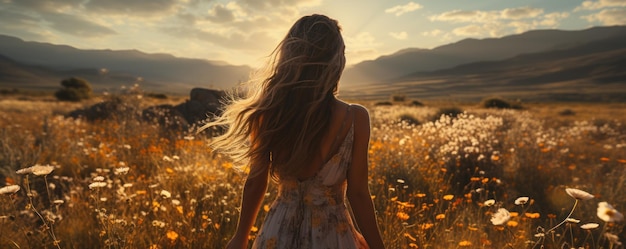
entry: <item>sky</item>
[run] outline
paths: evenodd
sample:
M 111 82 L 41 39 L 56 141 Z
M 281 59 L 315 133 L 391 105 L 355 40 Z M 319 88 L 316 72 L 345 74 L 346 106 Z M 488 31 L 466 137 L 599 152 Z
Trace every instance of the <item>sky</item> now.
M 303 16 L 316 13 L 326 15 L 340 22 L 346 46 L 347 64 L 352 64 L 390 54 L 406 48 L 422 48 L 429 49 L 468 38 L 480 38 L 500 37 L 537 29 L 579 30 L 595 26 L 626 25 L 626 0 L 398 0 L 0 0 L 0 34 L 14 36 L 24 40 L 67 45 L 82 49 L 138 50 L 147 53 L 167 53 L 178 57 L 206 59 L 236 65 L 246 65 L 257 67 L 263 63 L 296 20 Z

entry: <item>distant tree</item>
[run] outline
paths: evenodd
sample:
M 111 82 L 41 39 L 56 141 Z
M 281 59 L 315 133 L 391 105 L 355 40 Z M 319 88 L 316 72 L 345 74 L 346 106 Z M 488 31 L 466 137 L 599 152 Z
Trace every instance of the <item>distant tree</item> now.
M 72 78 L 65 79 L 60 82 L 63 88 L 57 91 L 55 95 L 58 100 L 67 101 L 79 101 L 91 98 L 92 90 L 91 86 L 89 82 L 81 78 L 71 77 Z

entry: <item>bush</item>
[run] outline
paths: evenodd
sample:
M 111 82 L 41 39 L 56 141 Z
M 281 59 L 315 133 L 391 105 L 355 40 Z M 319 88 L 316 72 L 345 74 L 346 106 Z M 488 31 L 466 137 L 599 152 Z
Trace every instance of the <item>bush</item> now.
M 521 109 L 521 106 L 518 104 L 513 104 L 506 100 L 499 98 L 487 98 L 482 101 L 481 106 L 485 108 L 509 109 Z
M 574 111 L 570 109 L 565 109 L 561 111 L 558 114 L 562 116 L 571 116 L 576 114 L 575 111 Z
M 421 124 L 419 120 L 414 116 L 410 114 L 405 114 L 407 113 L 399 115 L 399 118 L 401 122 L 405 122 L 410 125 L 419 125 Z
M 414 100 L 410 102 L 409 105 L 410 106 L 417 107 L 421 107 L 425 105 L 421 102 L 416 100 Z
M 378 106 L 391 106 L 394 104 L 389 101 L 380 101 L 382 102 L 377 102 L 373 105 Z
M 147 97 L 153 98 L 156 99 L 166 99 L 169 97 L 165 94 L 159 93 L 150 93 L 146 95 L 148 96 Z
M 404 102 L 406 100 L 406 96 L 402 94 L 395 94 L 391 95 L 391 101 L 396 102 Z
M 67 79 L 61 81 L 61 85 L 65 88 L 59 90 L 55 93 L 55 97 L 59 100 L 64 101 L 79 101 L 91 98 L 92 93 L 92 89 L 90 85 L 86 80 L 74 77 Z
M 440 108 L 438 112 L 433 116 L 432 121 L 434 121 L 438 120 L 444 115 L 449 116 L 453 118 L 456 118 L 458 115 L 463 113 L 464 112 L 461 108 L 457 107 L 442 107 L 444 108 Z

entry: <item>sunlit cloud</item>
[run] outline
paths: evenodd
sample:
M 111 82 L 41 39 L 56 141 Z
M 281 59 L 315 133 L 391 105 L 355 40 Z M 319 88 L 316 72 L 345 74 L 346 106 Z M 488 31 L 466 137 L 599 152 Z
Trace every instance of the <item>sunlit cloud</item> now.
M 208 19 L 219 23 L 226 22 L 230 22 L 234 20 L 235 18 L 233 11 L 222 4 L 215 4 L 212 9 L 208 11 Z
M 217 45 L 224 48 L 247 50 L 255 50 L 266 44 L 272 43 L 276 40 L 266 34 L 268 33 L 262 31 L 249 33 L 244 34 L 244 33 L 232 31 L 227 28 L 217 29 L 208 29 L 206 30 L 197 28 L 177 26 L 179 27 L 168 27 L 160 29 L 164 32 L 174 37 L 194 39 Z
M 410 2 L 404 5 L 399 5 L 389 8 L 385 10 L 385 13 L 393 14 L 396 16 L 400 16 L 407 13 L 412 12 L 416 10 L 421 9 L 424 7 L 418 3 Z
M 408 35 L 406 31 L 405 33 L 404 31 L 402 32 L 390 32 L 389 35 L 395 39 L 399 40 L 403 40 L 407 39 Z
M 443 32 L 446 35 L 450 34 L 454 36 L 475 37 L 499 37 L 507 34 L 516 33 L 520 33 L 539 28 L 555 28 L 559 26 L 562 20 L 570 16 L 568 12 L 555 12 L 544 14 L 544 9 L 525 6 L 527 7 L 509 8 L 498 10 L 489 11 L 475 10 L 453 10 L 430 16 L 431 21 L 447 22 L 452 24 L 467 23 L 468 25 L 453 28 L 450 32 Z M 433 34 L 423 33 L 426 36 L 433 36 Z M 440 37 L 442 31 L 435 34 Z
M 262 1 L 256 0 L 240 0 L 239 3 L 249 8 L 259 10 L 263 10 L 279 8 L 292 8 L 317 6 L 321 4 L 322 0 L 266 0 Z
M 473 24 L 453 29 L 451 33 L 457 36 L 464 36 L 479 37 L 488 36 L 493 37 L 497 37 L 501 36 L 505 34 L 504 29 L 501 25 L 495 24 L 484 24 L 482 25 Z
M 473 22 L 485 22 L 494 20 L 495 16 L 489 14 L 488 12 L 472 10 L 453 10 L 429 17 L 431 21 L 441 21 L 454 23 Z
M 597 13 L 589 15 L 583 16 L 581 17 L 591 23 L 597 22 L 603 25 L 622 25 L 626 24 L 626 9 L 606 9 Z
M 566 12 L 555 12 L 543 15 L 539 22 L 540 27 L 541 26 L 550 27 L 557 27 L 563 19 L 567 18 L 571 15 L 570 14 Z
M 105 26 L 100 25 L 96 23 L 81 17 L 67 14 L 59 13 L 49 13 L 44 16 L 46 21 L 50 22 L 50 27 L 58 31 L 68 34 L 76 36 L 85 37 L 93 37 L 116 34 L 115 31 Z
M 456 23 L 468 22 L 471 23 L 484 23 L 493 22 L 497 20 L 514 20 L 530 18 L 535 18 L 543 13 L 542 9 L 527 7 L 522 7 L 518 8 L 508 8 L 503 10 L 491 11 L 469 10 L 455 10 L 442 13 L 438 15 L 434 15 L 430 17 L 430 21 L 440 21 Z
M 622 7 L 626 6 L 626 0 L 600 0 L 596 1 L 592 0 L 589 0 L 582 2 L 580 6 L 579 6 L 573 11 L 590 10 L 595 10 L 610 7 Z
M 441 35 L 445 33 L 445 32 L 439 29 L 435 29 L 433 30 L 432 30 L 420 33 L 423 35 L 426 36 L 436 37 Z
M 346 45 L 346 51 L 347 63 L 349 64 L 352 62 L 371 59 L 374 59 L 380 55 L 378 49 L 383 43 L 378 42 L 372 34 L 368 32 L 362 32 L 354 36 L 344 36 L 345 41 Z
M 505 9 L 500 12 L 502 19 L 515 19 L 534 18 L 542 14 L 543 10 L 542 9 L 527 7 L 522 7 L 520 8 L 509 8 Z
M 226 1 L 200 0 L 63 0 L 54 1 L 33 0 L 0 0 L 0 33 L 19 37 L 23 39 L 69 45 L 84 49 L 136 49 L 150 53 L 166 53 L 184 57 L 199 58 L 209 57 L 240 64 L 253 63 L 253 59 L 265 57 L 272 51 L 294 22 L 302 16 L 314 13 L 326 14 L 341 21 L 346 39 L 348 63 L 357 63 L 361 60 L 378 58 L 385 52 L 391 52 L 410 47 L 433 47 L 456 40 L 460 37 L 496 37 L 541 28 L 558 28 L 564 23 L 582 18 L 593 25 L 613 25 L 626 23 L 622 6 L 626 6 L 626 0 L 582 0 L 570 7 L 587 12 L 554 12 L 554 6 L 544 7 L 540 3 L 524 4 L 520 7 L 513 3 L 499 9 L 471 9 L 479 5 L 465 3 L 454 5 L 455 10 L 446 4 L 432 3 L 424 6 L 417 0 L 397 0 L 384 2 L 366 1 L 362 3 L 363 12 L 355 15 L 335 8 L 349 8 L 353 5 L 341 4 L 319 0 L 230 0 Z M 413 15 L 425 9 L 441 11 L 424 15 Z M 407 18 L 411 16 L 411 22 L 398 22 L 398 17 Z M 419 36 L 423 40 L 415 40 Z
M 179 0 L 135 0 L 131 1 L 125 0 L 90 0 L 85 3 L 84 7 L 89 11 L 97 13 L 112 15 L 144 16 L 161 16 L 168 13 L 175 13 L 179 4 Z

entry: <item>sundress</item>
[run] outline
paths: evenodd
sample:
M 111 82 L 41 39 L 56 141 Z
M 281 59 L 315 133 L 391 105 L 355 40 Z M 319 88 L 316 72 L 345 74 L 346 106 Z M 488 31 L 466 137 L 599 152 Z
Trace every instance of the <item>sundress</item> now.
M 353 121 L 348 132 L 335 154 L 328 160 L 322 166 L 315 176 L 304 180 L 300 180 L 296 178 L 280 179 L 278 183 L 278 194 L 271 206 L 257 237 L 251 248 L 258 249 L 365 249 L 369 248 L 363 237 L 354 226 L 349 212 L 345 203 L 347 183 L 347 173 L 352 157 L 352 147 L 354 139 L 354 124 Z

